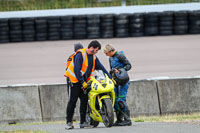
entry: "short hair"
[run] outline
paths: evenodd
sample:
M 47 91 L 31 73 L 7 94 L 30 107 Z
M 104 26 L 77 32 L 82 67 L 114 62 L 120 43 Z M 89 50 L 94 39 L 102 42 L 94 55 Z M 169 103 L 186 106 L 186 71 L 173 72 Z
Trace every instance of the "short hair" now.
M 88 46 L 88 48 L 92 47 L 95 48 L 99 48 L 100 51 L 101 47 L 101 44 L 96 40 L 94 40 L 90 42 Z
M 113 45 L 109 44 L 108 44 L 104 46 L 103 50 L 105 54 L 111 51 L 115 51 L 115 49 Z

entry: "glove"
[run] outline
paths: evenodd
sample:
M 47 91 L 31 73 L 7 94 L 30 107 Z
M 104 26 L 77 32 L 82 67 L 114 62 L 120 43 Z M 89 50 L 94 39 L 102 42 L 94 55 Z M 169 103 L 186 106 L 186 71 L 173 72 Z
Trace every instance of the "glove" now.
M 115 80 L 112 78 L 112 80 L 115 86 L 117 84 Z
M 83 89 L 85 90 L 88 86 L 88 84 L 84 81 L 82 84 Z
M 113 67 L 110 71 L 110 75 L 111 74 L 115 73 L 115 69 Z

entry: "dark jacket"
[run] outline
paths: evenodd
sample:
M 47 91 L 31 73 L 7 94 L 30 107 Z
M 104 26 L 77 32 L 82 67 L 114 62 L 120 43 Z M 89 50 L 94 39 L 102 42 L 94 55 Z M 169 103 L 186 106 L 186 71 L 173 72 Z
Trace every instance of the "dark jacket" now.
M 88 59 L 88 67 L 86 73 L 82 76 L 80 71 L 82 67 L 83 59 L 82 55 L 81 53 L 77 53 L 74 58 L 74 70 L 76 77 L 77 78 L 79 82 L 87 81 L 88 78 L 92 71 L 93 63 L 93 56 L 88 54 L 87 53 Z M 101 70 L 109 76 L 109 78 L 112 78 L 112 76 L 111 76 L 100 62 L 98 58 L 96 56 L 95 65 L 95 70 Z
M 131 68 L 132 67 L 131 64 L 124 54 L 124 52 L 122 51 L 118 52 L 118 50 L 114 55 L 114 56 L 109 58 L 110 66 L 111 70 L 113 68 L 120 69 L 118 68 L 123 68 L 127 71 L 129 71 Z

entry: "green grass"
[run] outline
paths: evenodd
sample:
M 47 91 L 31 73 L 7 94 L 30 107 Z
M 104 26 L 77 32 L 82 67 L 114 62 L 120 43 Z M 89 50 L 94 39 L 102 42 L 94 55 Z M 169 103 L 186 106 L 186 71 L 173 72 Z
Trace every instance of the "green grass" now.
M 18 130 L 14 131 L 0 131 L 0 133 L 49 133 L 51 132 L 42 131 L 38 130 L 40 131 L 36 131 L 26 130 Z
M 41 122 L 27 123 L 21 123 L 6 125 L 0 125 L 0 127 L 11 126 L 19 126 L 32 125 L 36 125 L 49 124 L 63 124 L 67 122 L 63 121 L 51 121 L 49 122 Z M 76 120 L 75 122 L 77 122 Z
M 195 122 L 196 120 L 200 120 L 200 113 L 195 113 L 191 114 L 178 114 L 158 116 L 149 116 L 151 117 L 144 116 L 140 116 L 133 119 L 133 121 L 138 122 L 185 122 L 192 121 L 190 122 L 194 121 Z
M 35 10 L 52 9 L 56 9 L 75 8 L 96 7 L 100 7 L 117 6 L 121 6 L 121 0 L 112 0 L 108 2 L 99 2 L 99 0 L 58 0 L 0 0 L 0 11 L 14 11 L 31 10 Z M 159 4 L 178 3 L 196 2 L 199 0 L 126 0 L 126 4 L 127 6 L 132 5 L 144 5 Z

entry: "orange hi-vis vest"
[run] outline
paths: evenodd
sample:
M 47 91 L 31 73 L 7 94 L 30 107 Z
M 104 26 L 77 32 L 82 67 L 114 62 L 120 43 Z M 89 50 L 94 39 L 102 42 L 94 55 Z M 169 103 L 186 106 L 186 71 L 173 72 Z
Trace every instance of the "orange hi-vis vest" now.
M 67 61 L 66 69 L 66 71 L 69 66 L 75 54 L 76 53 L 73 54 L 69 57 Z
M 78 81 L 74 72 L 74 58 L 72 58 L 72 60 L 67 69 L 64 76 L 69 78 L 72 83 L 77 83 Z M 88 66 L 88 59 L 87 55 L 86 48 L 82 49 L 81 49 L 77 51 L 74 55 L 74 56 L 79 52 L 83 53 L 82 54 L 83 60 L 82 69 L 81 67 L 81 72 L 82 76 L 84 75 L 87 70 Z M 95 57 L 93 54 L 93 65 L 92 72 L 87 80 L 89 80 L 90 77 L 94 71 L 95 67 Z
M 81 49 L 83 48 L 78 49 L 74 54 L 73 52 L 72 56 L 71 54 L 67 61 L 66 69 L 66 71 L 69 66 L 72 60 L 76 54 L 77 51 Z

